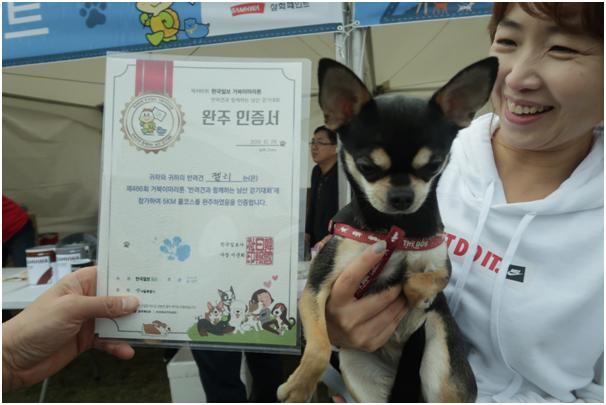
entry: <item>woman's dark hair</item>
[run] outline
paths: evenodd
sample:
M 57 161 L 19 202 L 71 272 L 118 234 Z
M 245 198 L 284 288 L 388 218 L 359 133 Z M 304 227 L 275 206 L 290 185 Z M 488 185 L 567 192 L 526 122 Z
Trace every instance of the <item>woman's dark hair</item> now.
M 314 136 L 317 132 L 321 131 L 325 131 L 327 134 L 329 138 L 331 144 L 337 144 L 337 133 L 326 127 L 326 126 L 323 125 L 318 127 L 314 130 Z
M 558 27 L 567 32 L 584 35 L 603 41 L 604 25 L 604 2 L 591 3 L 583 2 L 577 3 L 494 3 L 492 15 L 488 25 L 491 41 L 494 41 L 495 34 L 498 25 L 505 16 L 510 7 L 516 4 L 520 6 L 523 11 L 532 16 L 538 18 L 552 20 Z
M 258 304 L 258 295 L 262 293 L 267 293 L 270 297 L 272 304 L 274 300 L 271 294 L 268 290 L 264 289 L 260 289 L 256 291 L 252 294 L 252 296 L 251 301 L 256 304 L 257 302 Z

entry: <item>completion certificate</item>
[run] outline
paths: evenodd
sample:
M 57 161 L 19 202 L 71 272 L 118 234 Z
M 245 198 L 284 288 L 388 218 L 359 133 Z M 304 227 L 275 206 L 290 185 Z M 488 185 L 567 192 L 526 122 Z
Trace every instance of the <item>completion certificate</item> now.
M 297 287 L 299 191 L 302 132 L 309 113 L 309 61 L 300 60 L 184 59 L 118 54 L 107 58 L 103 140 L 102 195 L 100 219 L 97 294 L 102 295 L 136 295 L 141 302 L 137 313 L 123 318 L 97 320 L 96 331 L 100 337 L 158 341 L 206 347 L 288 350 L 298 346 L 297 313 Z

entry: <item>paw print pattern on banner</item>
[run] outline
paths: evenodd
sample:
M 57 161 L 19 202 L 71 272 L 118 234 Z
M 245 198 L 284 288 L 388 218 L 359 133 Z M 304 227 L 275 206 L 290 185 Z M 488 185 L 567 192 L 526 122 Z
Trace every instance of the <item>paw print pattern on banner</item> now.
M 93 28 L 97 25 L 105 24 L 106 20 L 106 16 L 102 13 L 107 7 L 107 3 L 88 2 L 84 3 L 84 7 L 80 9 L 79 13 L 81 17 L 85 18 L 85 23 L 88 28 Z
M 182 240 L 179 236 L 175 236 L 172 240 L 168 239 L 165 239 L 160 247 L 160 251 L 167 255 L 168 260 L 174 260 L 176 259 L 182 262 L 188 259 L 190 255 L 191 251 L 191 247 L 186 244 L 182 244 Z

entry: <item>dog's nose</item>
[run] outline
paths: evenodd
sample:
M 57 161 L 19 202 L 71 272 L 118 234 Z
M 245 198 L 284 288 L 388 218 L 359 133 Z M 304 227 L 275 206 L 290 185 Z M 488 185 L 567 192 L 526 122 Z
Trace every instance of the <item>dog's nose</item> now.
M 400 210 L 404 210 L 410 207 L 414 200 L 414 193 L 411 189 L 407 188 L 402 188 L 398 189 L 393 189 L 389 191 L 388 196 L 388 200 L 391 206 L 395 209 Z

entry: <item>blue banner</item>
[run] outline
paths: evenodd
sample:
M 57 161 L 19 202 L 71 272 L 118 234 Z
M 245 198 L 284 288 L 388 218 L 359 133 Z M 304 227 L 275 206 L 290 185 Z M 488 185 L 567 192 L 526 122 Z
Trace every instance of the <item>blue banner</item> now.
M 468 3 L 446 2 L 442 3 L 424 2 L 379 2 L 375 3 L 357 2 L 354 5 L 354 20 L 358 20 L 361 26 L 370 26 L 384 24 L 403 23 L 410 22 L 467 17 L 472 17 L 491 14 L 493 3 Z
M 337 30 L 342 21 L 342 3 L 266 3 L 128 3 L 100 2 L 66 3 L 3 3 L 3 66 L 9 66 L 106 55 L 106 51 L 144 51 L 282 36 L 310 34 Z

